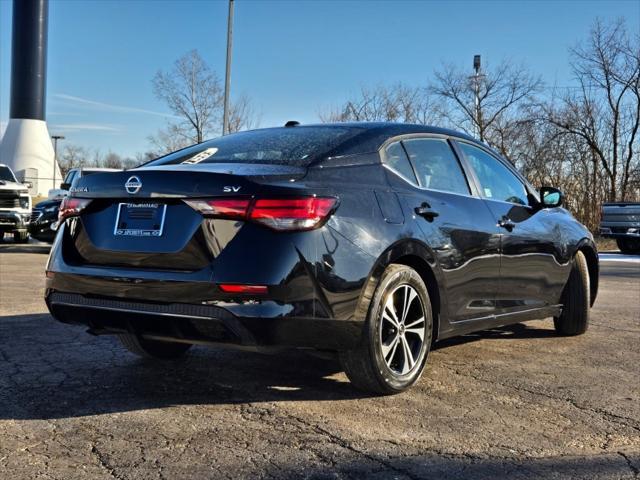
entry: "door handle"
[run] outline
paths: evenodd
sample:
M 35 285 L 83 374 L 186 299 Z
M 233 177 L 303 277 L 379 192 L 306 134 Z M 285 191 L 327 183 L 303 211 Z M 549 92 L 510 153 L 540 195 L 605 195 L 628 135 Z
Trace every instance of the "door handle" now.
M 499 220 L 498 225 L 499 227 L 504 228 L 508 231 L 510 232 L 515 228 L 516 224 L 510 219 L 506 216 L 504 216 Z
M 440 214 L 436 212 L 432 210 L 431 211 L 431 207 L 428 203 L 424 202 L 419 206 L 414 209 L 415 214 L 424 218 L 430 222 L 436 217 Z

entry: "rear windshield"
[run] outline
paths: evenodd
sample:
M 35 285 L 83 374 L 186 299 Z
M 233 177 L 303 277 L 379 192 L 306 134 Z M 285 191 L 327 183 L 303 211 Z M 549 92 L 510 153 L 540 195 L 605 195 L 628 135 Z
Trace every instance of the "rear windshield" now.
M 208 163 L 257 163 L 305 166 L 326 154 L 363 130 L 355 127 L 310 127 L 298 126 L 287 128 L 262 129 L 237 133 L 222 137 L 180 150 L 145 164 L 145 166 Z
M 4 166 L 0 166 L 0 181 L 13 182 L 17 181 L 16 180 L 12 172 L 8 167 Z

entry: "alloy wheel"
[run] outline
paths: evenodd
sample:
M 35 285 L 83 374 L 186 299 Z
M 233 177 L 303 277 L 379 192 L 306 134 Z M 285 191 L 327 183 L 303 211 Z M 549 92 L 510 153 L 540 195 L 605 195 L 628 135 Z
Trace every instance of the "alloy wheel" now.
M 382 356 L 388 368 L 397 375 L 405 375 L 412 371 L 418 363 L 423 349 L 426 332 L 426 322 L 423 304 L 417 292 L 411 285 L 404 284 L 397 287 L 387 295 L 383 309 L 379 335 L 379 339 Z

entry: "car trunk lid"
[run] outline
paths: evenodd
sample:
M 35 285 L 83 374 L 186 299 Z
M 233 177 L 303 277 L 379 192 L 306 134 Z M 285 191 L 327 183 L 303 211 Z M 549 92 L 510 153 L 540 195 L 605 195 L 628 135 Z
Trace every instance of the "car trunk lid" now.
M 266 182 L 272 192 L 280 182 L 283 190 L 290 189 L 291 180 L 303 178 L 306 168 L 279 165 L 233 164 L 210 164 L 205 165 L 180 165 L 140 168 L 122 172 L 98 173 L 80 179 L 70 191 L 72 197 L 91 199 L 91 203 L 72 223 L 66 234 L 73 247 L 75 261 L 85 265 L 118 266 L 176 270 L 194 270 L 208 267 L 243 226 L 243 221 L 205 218 L 183 200 L 217 197 L 250 197 L 260 194 Z

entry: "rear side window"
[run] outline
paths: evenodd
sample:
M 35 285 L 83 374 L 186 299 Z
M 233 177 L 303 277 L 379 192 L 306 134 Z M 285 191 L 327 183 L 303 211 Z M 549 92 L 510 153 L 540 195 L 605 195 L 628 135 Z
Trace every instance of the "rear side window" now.
M 517 176 L 498 160 L 481 149 L 465 143 L 460 142 L 459 145 L 476 174 L 481 185 L 481 192 L 484 197 L 488 199 L 498 200 L 523 205 L 527 205 L 527 191 L 523 184 L 517 177 Z
M 232 134 L 199 144 L 173 153 L 146 164 L 145 166 L 209 163 L 257 163 L 306 166 L 315 160 L 324 156 L 346 141 L 361 133 L 362 129 L 355 127 L 350 127 L 296 126 L 298 127 L 261 129 Z
M 468 195 L 470 191 L 465 177 L 457 158 L 446 140 L 432 138 L 426 139 L 413 139 L 402 141 L 417 175 L 420 184 L 423 188 Z
M 413 169 L 405 152 L 400 142 L 396 142 L 389 145 L 385 150 L 385 164 L 394 170 L 399 174 L 412 183 L 417 183 L 417 181 Z

